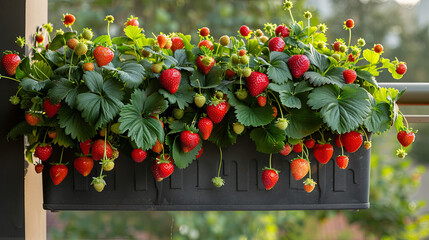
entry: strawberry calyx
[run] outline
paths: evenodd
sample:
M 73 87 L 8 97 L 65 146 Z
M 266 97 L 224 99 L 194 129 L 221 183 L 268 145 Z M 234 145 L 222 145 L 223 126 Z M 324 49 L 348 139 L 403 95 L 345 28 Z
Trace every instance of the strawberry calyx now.
M 156 162 L 157 164 L 166 163 L 170 163 L 169 159 L 172 157 L 167 153 L 164 154 L 164 153 L 160 155 L 156 158 Z
M 216 106 L 221 103 L 226 101 L 223 99 L 217 98 L 216 96 L 212 98 L 211 97 L 210 104 Z
M 313 186 L 317 184 L 313 179 L 309 178 L 307 178 L 304 182 L 303 181 L 304 185 L 309 185 Z
M 106 185 L 107 185 L 104 179 L 104 177 L 108 176 L 106 175 L 100 175 L 102 176 L 94 177 L 93 178 L 93 179 L 91 183 L 90 183 L 91 185 L 96 184 L 101 184 L 99 183 Z
M 267 170 L 272 170 L 276 172 L 277 174 L 281 172 L 280 171 L 271 167 L 266 167 L 266 165 L 263 169 L 262 167 L 262 171 Z

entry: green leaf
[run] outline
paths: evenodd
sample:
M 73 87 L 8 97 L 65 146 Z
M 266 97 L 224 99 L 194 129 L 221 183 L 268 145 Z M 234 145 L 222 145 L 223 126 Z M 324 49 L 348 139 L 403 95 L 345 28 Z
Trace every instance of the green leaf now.
M 181 38 L 182 38 L 186 51 L 192 51 L 192 50 L 194 46 L 190 43 L 191 39 L 191 35 L 184 35 L 181 33 L 180 33 L 177 35 Z
M 398 94 L 400 93 L 398 89 L 394 88 L 387 88 L 381 87 L 383 88 L 378 88 L 373 94 L 373 96 L 377 103 L 381 102 L 392 103 L 393 103 L 392 101 L 393 99 L 397 99 Z
M 22 59 L 21 62 L 16 69 L 16 72 L 15 77 L 20 80 L 26 77 L 29 77 L 31 73 L 31 70 L 30 61 L 28 57 L 26 57 Z
M 249 39 L 247 43 L 247 47 L 246 47 L 249 54 L 258 55 L 260 53 L 261 49 L 261 48 L 257 39 Z
M 61 78 L 60 80 L 55 83 L 53 87 L 49 89 L 48 93 L 48 97 L 50 98 L 52 102 L 59 102 L 64 99 L 69 106 L 74 107 L 75 107 L 76 102 L 76 98 L 79 93 L 81 93 L 79 87 L 74 86 L 74 84 L 66 79 L 65 78 Z
M 251 126 L 256 127 L 265 125 L 269 123 L 274 119 L 272 107 L 268 104 L 266 106 L 262 107 L 251 107 L 244 105 L 239 105 L 235 107 L 235 110 L 236 116 L 239 122 L 246 126 Z
M 31 66 L 31 71 L 34 77 L 35 77 L 39 80 L 44 80 L 48 79 L 53 75 L 53 71 L 51 67 L 46 63 L 43 61 L 35 61 Z
M 234 114 L 228 113 L 225 117 L 229 121 L 221 121 L 220 123 L 216 124 L 215 124 L 209 139 L 208 140 L 213 143 L 219 147 L 226 147 L 231 146 L 236 143 L 237 138 L 237 134 L 233 131 L 232 126 L 233 122 L 235 122 L 235 119 Z
M 43 89 L 45 87 L 46 83 L 50 81 L 51 80 L 38 81 L 33 79 L 27 78 L 26 78 L 21 81 L 20 86 L 26 91 L 39 91 Z
M 311 91 L 311 90 L 315 88 L 313 87 L 306 81 L 301 81 L 297 83 L 295 89 L 295 94 Z
M 147 115 L 158 114 L 160 114 L 165 111 L 168 107 L 168 102 L 164 99 L 162 95 L 158 93 L 152 93 L 150 96 L 149 95 L 143 105 L 143 113 Z
M 140 38 L 143 38 L 144 36 L 143 32 L 142 34 L 142 29 L 137 26 L 129 25 L 124 30 L 126 36 L 134 41 Z
M 175 137 L 171 153 L 175 164 L 178 168 L 183 169 L 187 167 L 190 164 L 196 159 L 196 156 L 201 149 L 203 141 L 200 138 L 199 144 L 191 151 L 187 153 L 184 153 L 181 149 L 181 145 L 179 135 Z
M 55 51 L 62 47 L 66 45 L 66 41 L 63 35 L 58 35 L 54 37 L 54 38 L 49 45 L 48 49 L 54 51 Z
M 402 115 L 398 115 L 396 120 L 394 124 L 395 128 L 397 132 L 401 131 L 405 126 L 404 124 L 403 117 Z
M 164 131 L 161 122 L 158 120 L 147 116 L 156 109 L 162 110 L 160 109 L 164 107 L 159 102 L 159 97 L 162 98 L 161 102 L 167 102 L 157 93 L 152 93 L 148 99 L 144 90 L 136 89 L 131 96 L 130 103 L 126 105 L 122 108 L 118 122 L 120 122 L 120 132 L 124 133 L 128 130 L 127 136 L 131 138 L 131 140 L 135 142 L 139 148 L 145 150 L 149 149 L 156 143 L 157 139 L 162 143 L 164 140 Z
M 314 66 L 318 67 L 321 72 L 325 72 L 328 67 L 330 66 L 330 62 L 327 56 L 319 53 L 312 45 L 311 43 L 310 45 L 310 51 L 308 51 L 304 54 L 309 58 L 311 64 L 316 65 Z
M 222 78 L 223 71 L 221 67 L 217 66 L 213 66 L 213 67 L 210 71 L 206 77 L 202 72 L 198 71 L 194 71 L 192 75 L 190 77 L 190 82 L 191 86 L 198 88 L 200 83 L 200 87 L 203 89 L 214 88 L 220 85 Z M 199 80 L 199 84 L 198 83 Z
M 128 37 L 122 36 L 118 37 L 116 37 L 112 39 L 112 43 L 118 45 L 118 46 L 123 44 L 127 45 L 131 45 L 133 44 L 133 40 Z
M 271 57 L 272 59 L 274 54 L 274 58 L 276 58 L 279 60 L 271 60 L 271 63 L 267 71 L 268 77 L 268 78 L 273 80 L 275 82 L 280 84 L 286 82 L 290 79 L 292 79 L 292 76 L 288 67 L 287 66 L 285 61 L 279 59 L 278 55 L 281 54 L 285 54 L 283 55 L 287 56 L 286 54 L 278 52 L 273 52 L 271 53 Z
M 33 127 L 29 125 L 26 121 L 21 121 L 11 129 L 7 135 L 7 140 L 12 139 L 12 140 L 16 140 L 18 137 L 22 137 L 24 135 L 32 133 Z
M 189 85 L 187 80 L 183 74 L 180 82 L 179 89 L 173 94 L 172 94 L 164 89 L 160 88 L 158 92 L 166 98 L 167 98 L 170 104 L 177 104 L 180 109 L 183 109 L 190 105 L 188 104 L 193 102 L 193 97 L 195 93 L 192 87 Z
M 102 44 L 105 43 L 110 46 L 112 45 L 112 42 L 110 36 L 106 35 L 102 35 L 100 36 L 95 39 L 94 39 L 93 43 L 94 45 L 98 44 Z
M 66 105 L 63 105 L 58 112 L 58 122 L 61 128 L 64 128 L 65 134 L 69 135 L 74 139 L 78 141 L 84 141 L 93 137 L 96 133 L 94 126 L 86 122 L 81 116 L 80 112 L 73 109 Z
M 363 57 L 371 64 L 377 64 L 380 58 L 380 55 L 377 53 L 369 49 L 365 49 L 363 52 Z
M 114 71 L 118 73 L 118 78 L 123 82 L 124 82 L 126 87 L 129 88 L 136 88 L 143 82 L 144 78 L 145 71 L 144 67 L 140 64 L 134 61 L 127 61 L 119 65 L 118 69 L 114 67 L 106 66 L 102 67 L 111 71 Z
M 55 51 L 47 50 L 45 54 L 45 58 L 55 65 L 57 66 L 61 66 L 65 64 L 65 61 L 63 56 L 64 55 L 59 52 Z
M 296 108 L 300 109 L 301 107 L 301 100 L 297 97 L 291 94 L 292 93 L 285 92 L 281 92 L 279 95 L 281 103 L 285 106 L 289 108 Z
M 250 132 L 250 138 L 255 142 L 257 151 L 268 154 L 276 153 L 280 152 L 283 148 L 285 144 L 284 142 L 286 138 L 285 133 L 274 125 L 275 124 L 271 124 L 264 128 L 256 128 Z
M 66 148 L 73 147 L 74 145 L 74 143 L 71 137 L 70 136 L 65 134 L 65 130 L 61 128 L 56 128 L 56 132 L 57 134 L 55 138 L 53 139 L 53 143 Z
M 359 78 L 364 80 L 373 85 L 377 88 L 379 87 L 377 82 L 375 78 L 370 72 L 362 70 L 356 70 L 357 76 Z
M 305 103 L 301 109 L 291 109 L 285 117 L 289 120 L 289 124 L 285 131 L 286 135 L 290 138 L 301 139 L 317 131 L 322 126 L 323 122 L 319 115 L 315 112 L 310 109 Z
M 315 86 L 321 86 L 327 84 L 334 84 L 340 87 L 341 88 L 345 83 L 345 81 L 342 74 L 344 70 L 344 69 L 339 67 L 335 67 L 327 72 L 324 76 L 317 72 L 308 71 L 304 74 L 304 78 L 308 80 L 309 80 L 309 82 Z
M 289 83 L 281 84 L 269 83 L 268 88 L 278 93 L 285 92 L 292 93 L 293 89 L 293 83 L 291 82 L 287 82 Z
M 103 76 L 99 73 L 95 71 L 87 71 L 83 76 L 85 83 L 91 92 L 93 92 L 102 93 L 103 89 Z
M 365 119 L 364 124 L 368 131 L 375 133 L 382 133 L 389 129 L 391 124 L 391 120 L 390 116 L 391 114 L 390 110 L 390 106 L 388 103 L 384 102 L 377 103 L 374 99 L 371 101 L 371 105 L 370 112 L 367 118 Z
M 341 134 L 351 131 L 359 127 L 367 117 L 370 111 L 370 106 L 368 92 L 362 88 L 355 84 L 348 84 L 343 86 L 342 91 L 337 87 L 332 85 L 328 85 L 314 89 L 309 95 L 308 104 L 314 109 L 319 109 L 324 122 L 333 130 Z

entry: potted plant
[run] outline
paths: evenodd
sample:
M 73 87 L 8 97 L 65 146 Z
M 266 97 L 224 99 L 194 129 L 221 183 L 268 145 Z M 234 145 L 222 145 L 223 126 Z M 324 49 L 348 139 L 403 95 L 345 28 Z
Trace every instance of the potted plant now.
M 10 139 L 27 134 L 30 143 L 26 150 L 27 161 L 36 165 L 36 171 L 44 172 L 45 202 L 49 193 L 65 191 L 62 185 L 68 184 L 85 192 L 90 184 L 96 189 L 91 194 L 102 194 L 111 170 L 116 180 L 127 175 L 132 176 L 135 190 L 142 189 L 156 196 L 158 205 L 169 193 L 161 190 L 165 179 L 171 178 L 170 188 L 189 188 L 188 168 L 199 170 L 198 179 L 205 177 L 205 186 L 209 181 L 217 188 L 223 187 L 232 162 L 236 162 L 238 180 L 242 168 L 258 168 L 256 187 L 276 192 L 280 168 L 291 189 L 303 189 L 299 198 L 291 200 L 296 208 L 368 208 L 368 193 L 370 133 L 385 133 L 393 124 L 398 131 L 398 139 L 402 145 L 396 155 L 406 157 L 404 148 L 414 141 L 414 132 L 407 125 L 395 102 L 403 92 L 379 87 L 375 78 L 386 68 L 396 80 L 406 73 L 406 63 L 382 58 L 383 46 L 378 44 L 371 48 L 365 48 L 365 42 L 361 37 L 354 44 L 350 39 L 354 23 L 352 19 L 344 21 L 344 27 L 350 34 L 348 39 L 339 39 L 330 45 L 325 34 L 327 27 L 323 24 L 311 26 L 311 12 L 305 12 L 306 23 L 293 21 L 291 1 L 285 1 L 284 8 L 291 15 L 292 25 L 266 23 L 263 29 L 252 30 L 244 25 L 240 27 L 238 36 L 222 36 L 217 42 L 206 27 L 199 29 L 198 45 L 193 45 L 190 35 L 180 33 L 162 34 L 152 37 L 145 35 L 136 17 L 131 16 L 124 25 L 124 36 L 111 37 L 108 26 L 114 22 L 113 16 L 106 16 L 107 34 L 94 38 L 91 29 L 86 28 L 79 32 L 72 29 L 75 18 L 72 14 L 65 14 L 62 20 L 68 31 L 57 30 L 54 37 L 52 24 L 46 24 L 42 33 L 35 34 L 36 47 L 29 45 L 24 38 L 17 38 L 17 44 L 22 47 L 26 45 L 33 48 L 33 55 L 22 58 L 10 52 L 2 57 L 2 64 L 10 76 L 0 76 L 18 82 L 18 91 L 9 101 L 25 110 L 25 120 L 9 132 Z M 336 199 L 323 207 L 304 205 L 322 201 L 324 191 L 332 190 L 328 183 L 335 180 L 332 191 L 344 192 L 349 167 L 354 175 L 363 175 L 364 189 L 356 194 L 365 205 L 338 207 Z M 180 206 L 183 194 L 193 196 L 199 193 L 192 186 L 187 193 L 170 192 Z M 85 195 L 74 192 L 56 195 L 66 200 L 77 196 L 85 203 Z M 116 199 L 127 195 L 114 184 L 111 188 L 119 193 L 109 205 L 114 207 Z M 250 207 L 255 197 L 253 192 L 240 197 Z M 224 191 L 244 191 L 249 188 L 237 181 L 238 187 L 233 186 Z M 148 187 L 146 171 L 151 171 L 157 183 Z M 241 161 L 258 156 L 257 163 L 237 163 L 242 155 Z M 279 209 L 290 209 L 284 202 L 272 202 Z M 310 196 L 318 181 L 319 198 Z M 221 190 L 206 196 L 217 200 Z M 210 203 L 201 196 L 194 204 Z M 154 197 L 149 197 L 145 206 L 151 208 Z M 335 193 L 340 202 L 348 199 Z M 228 203 L 223 203 L 226 209 L 235 209 Z M 74 177 L 68 176 L 72 168 Z M 83 208 L 106 208 L 88 206 Z M 204 159 L 195 163 L 200 156 Z

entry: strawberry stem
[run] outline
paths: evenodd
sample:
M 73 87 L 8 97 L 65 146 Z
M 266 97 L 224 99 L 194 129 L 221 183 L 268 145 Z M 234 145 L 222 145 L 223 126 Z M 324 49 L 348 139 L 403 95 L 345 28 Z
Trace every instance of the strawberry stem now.
M 220 155 L 220 159 L 218 173 L 217 177 L 220 177 L 221 166 L 222 162 L 222 149 L 223 148 L 219 147 Z
M 272 158 L 272 154 L 270 154 L 269 161 L 269 166 L 270 170 L 272 167 L 271 162 Z
M 351 28 L 349 28 L 349 36 L 348 47 L 350 47 L 351 39 Z
M 43 143 L 45 143 L 46 138 L 48 131 L 46 131 L 44 135 Z
M 311 180 L 311 165 L 309 159 L 309 153 L 308 149 L 305 144 L 302 144 L 303 151 L 303 155 L 305 153 L 306 156 L 305 159 L 308 163 L 309 167 L 309 177 Z
M 294 22 L 295 24 L 295 21 L 293 17 L 293 15 L 290 8 L 288 10 L 293 24 Z
M 202 94 L 201 91 L 200 81 L 198 79 L 194 80 L 197 81 L 198 84 L 199 94 Z
M 10 77 L 6 76 L 0 74 L 0 79 L 3 78 L 9 79 L 20 83 L 21 81 L 15 78 Z
M 63 156 L 64 148 L 65 147 L 63 147 L 61 152 L 60 159 L 59 165 L 60 163 L 61 165 Z
M 68 75 L 68 79 L 70 82 L 71 76 L 71 71 L 73 63 L 73 57 L 75 50 L 73 50 L 71 57 L 69 70 Z
M 365 136 L 367 142 L 368 141 L 369 141 L 368 137 L 366 132 L 362 126 L 360 126 Z
M 324 134 L 319 130 L 317 131 L 320 133 L 321 137 L 321 142 L 325 143 L 326 142 L 324 138 Z
M 341 135 L 339 135 L 339 139 L 338 137 L 341 148 L 342 154 L 340 155 L 344 155 L 344 151 L 343 146 L 341 139 Z

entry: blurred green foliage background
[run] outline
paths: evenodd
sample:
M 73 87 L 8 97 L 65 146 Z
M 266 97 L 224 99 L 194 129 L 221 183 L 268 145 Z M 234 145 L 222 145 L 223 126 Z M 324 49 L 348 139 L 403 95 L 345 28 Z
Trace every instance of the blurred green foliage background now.
M 48 215 L 48 239 L 251 239 L 422 239 L 429 235 L 429 215 L 423 209 L 425 202 L 411 199 L 420 183 L 425 168 L 416 166 L 417 162 L 427 164 L 429 152 L 424 137 L 429 130 L 429 124 L 416 124 L 412 127 L 420 129 L 414 148 L 405 160 L 394 158 L 394 151 L 398 146 L 395 132 L 374 137 L 372 152 L 371 187 L 370 199 L 371 209 L 358 212 L 336 211 L 218 212 L 70 212 L 52 213 Z M 62 14 L 68 12 L 74 14 L 77 19 L 73 29 L 91 26 L 96 35 L 106 34 L 104 17 L 110 14 L 115 17 L 115 25 L 111 27 L 111 35 L 118 35 L 123 28 L 123 24 L 130 15 L 139 17 L 140 26 L 144 28 L 146 35 L 175 32 L 190 34 L 197 40 L 197 30 L 202 27 L 208 27 L 216 40 L 222 35 L 236 35 L 240 26 L 244 24 L 255 30 L 264 26 L 266 22 L 290 24 L 290 17 L 282 8 L 283 0 L 227 0 L 205 1 L 179 0 L 134 0 L 130 1 L 112 0 L 49 0 L 49 20 L 56 28 L 60 28 Z M 344 21 L 349 18 L 354 19 L 356 26 L 353 30 L 353 42 L 360 37 L 364 37 L 369 46 L 379 43 L 383 44 L 386 57 L 407 61 L 408 72 L 401 81 L 414 82 L 427 82 L 429 35 L 428 24 L 421 21 L 419 13 L 424 12 L 418 5 L 403 5 L 404 1 L 382 0 L 333 0 L 305 1 L 295 1 L 293 10 L 296 20 L 302 20 L 304 11 L 310 10 L 313 15 L 312 24 L 327 23 L 329 44 L 333 44 L 336 38 L 346 38 L 347 33 L 342 27 Z M 429 110 L 427 107 L 407 108 L 404 113 L 421 113 Z M 394 81 L 388 74 L 382 75 L 376 80 L 385 82 Z

